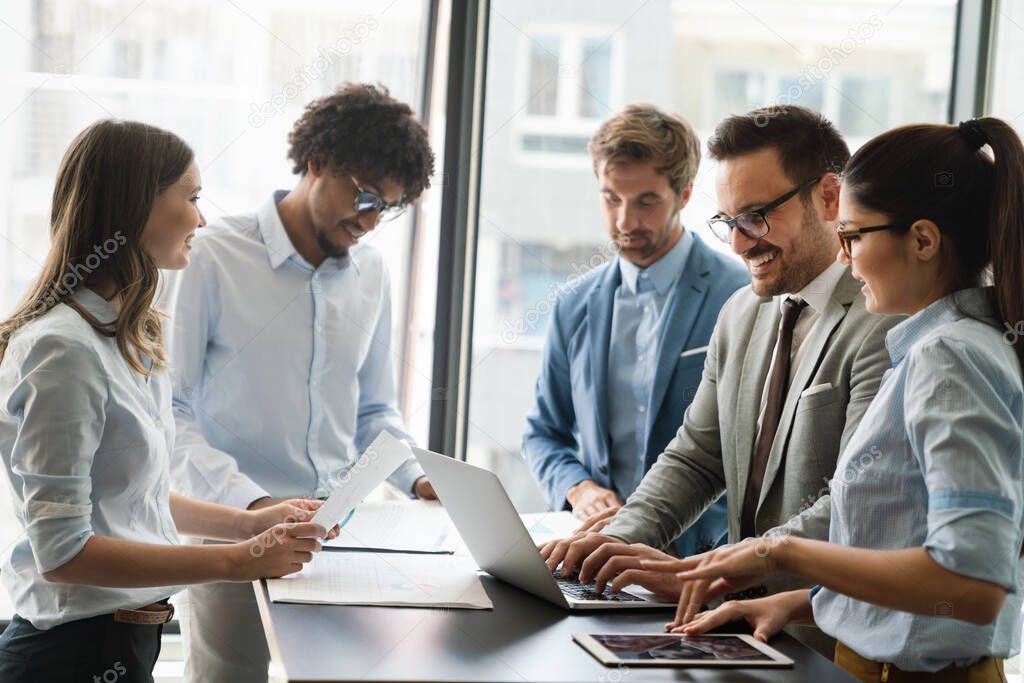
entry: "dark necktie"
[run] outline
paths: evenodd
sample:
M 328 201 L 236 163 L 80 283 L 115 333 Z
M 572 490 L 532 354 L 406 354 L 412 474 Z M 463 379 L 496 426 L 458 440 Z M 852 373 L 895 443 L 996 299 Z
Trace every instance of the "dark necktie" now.
M 790 364 L 794 326 L 806 302 L 787 297 L 782 306 L 782 315 L 766 403 L 751 462 L 751 469 L 743 501 L 741 517 L 741 538 L 756 536 L 754 521 L 769 457 L 779 424 L 789 382 Z

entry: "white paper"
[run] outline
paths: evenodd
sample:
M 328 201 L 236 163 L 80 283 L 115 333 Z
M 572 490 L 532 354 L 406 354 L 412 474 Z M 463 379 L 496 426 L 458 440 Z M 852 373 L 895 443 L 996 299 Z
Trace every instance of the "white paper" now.
M 267 580 L 269 595 L 273 602 L 320 604 L 491 609 L 493 605 L 480 582 L 474 563 L 466 557 L 446 555 L 409 555 L 362 552 L 320 552 L 298 573 L 284 578 Z
M 311 521 L 320 525 L 329 530 L 338 523 L 364 498 L 368 495 L 412 455 L 409 446 L 385 431 L 376 438 L 346 474 L 332 484 L 333 490 L 329 497 L 318 510 Z
M 339 537 L 322 543 L 326 547 L 381 550 L 420 553 L 453 553 L 459 544 L 459 537 L 445 509 L 436 501 L 402 501 L 364 502 L 356 506 L 355 512 L 342 529 Z
M 535 543 L 546 543 L 552 540 L 556 540 L 572 536 L 583 522 L 568 511 L 561 511 L 557 512 L 527 513 L 519 515 Z
M 571 536 L 582 522 L 567 511 L 559 512 L 523 513 L 519 515 L 534 543 L 538 545 Z M 471 554 L 457 530 L 455 537 L 456 541 L 455 554 L 467 556 Z

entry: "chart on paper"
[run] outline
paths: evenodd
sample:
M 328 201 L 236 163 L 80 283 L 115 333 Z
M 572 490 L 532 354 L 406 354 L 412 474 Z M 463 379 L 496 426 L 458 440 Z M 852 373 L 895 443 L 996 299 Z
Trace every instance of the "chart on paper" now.
M 453 553 L 459 545 L 459 537 L 446 511 L 438 501 L 406 501 L 365 502 L 358 505 L 354 513 L 337 538 L 324 542 L 325 547 L 332 548 L 385 550 L 395 552 L 430 553 Z
M 320 552 L 296 575 L 266 581 L 271 601 L 319 604 L 438 607 L 489 609 L 493 607 L 477 574 L 475 565 L 469 558 L 449 555 L 417 555 L 381 554 L 370 552 Z

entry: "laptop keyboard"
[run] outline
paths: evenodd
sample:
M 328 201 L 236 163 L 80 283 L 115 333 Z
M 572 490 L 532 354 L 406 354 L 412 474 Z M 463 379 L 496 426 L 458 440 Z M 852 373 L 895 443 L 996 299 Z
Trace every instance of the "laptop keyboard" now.
M 571 578 L 563 578 L 556 573 L 552 573 L 562 593 L 574 599 L 584 601 L 594 601 L 598 600 L 605 601 L 626 602 L 643 601 L 643 599 L 626 592 L 611 592 L 606 585 L 604 593 L 599 593 L 594 590 L 594 583 L 582 584 L 575 580 L 576 574 Z

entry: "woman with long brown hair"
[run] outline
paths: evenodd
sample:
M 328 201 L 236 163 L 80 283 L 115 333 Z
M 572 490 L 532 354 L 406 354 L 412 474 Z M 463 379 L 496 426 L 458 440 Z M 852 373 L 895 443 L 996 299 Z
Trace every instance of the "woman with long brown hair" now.
M 174 434 L 170 387 L 161 339 L 161 314 L 152 308 L 161 270 L 186 267 L 191 238 L 206 222 L 197 206 L 200 176 L 191 148 L 173 133 L 137 122 L 102 120 L 88 127 L 71 142 L 58 171 L 51 210 L 51 247 L 39 278 L 11 316 L 0 324 L 0 452 L 24 533 L 4 563 L 0 576 L 18 612 L 0 638 L 0 680 L 53 683 L 90 680 L 151 681 L 163 624 L 174 614 L 166 600 L 184 584 L 278 576 L 297 571 L 317 551 L 324 529 L 307 521 L 320 503 L 296 499 L 253 512 L 191 500 L 169 491 L 168 458 Z M 178 533 L 240 542 L 218 545 L 179 545 Z
M 1024 528 L 1024 341 L 1019 333 L 1024 322 L 1024 147 L 1010 125 L 994 117 L 950 125 L 910 125 L 887 132 L 866 143 L 849 161 L 842 180 L 838 232 L 842 246 L 839 257 L 863 283 L 868 311 L 909 315 L 885 337 L 892 365 L 840 459 L 831 483 L 830 542 L 783 536 L 754 539 L 687 560 L 644 564 L 646 570 L 675 571 L 684 584 L 674 630 L 696 634 L 729 621 L 746 619 L 763 640 L 790 622 L 813 623 L 837 640 L 836 662 L 863 681 L 1004 681 L 1003 660 L 1019 651 L 1021 632 L 1021 551 Z M 709 581 L 719 581 L 715 588 L 738 587 L 775 570 L 799 575 L 817 587 L 744 602 L 729 602 L 714 611 L 697 614 Z M 628 571 L 615 584 L 629 583 Z

